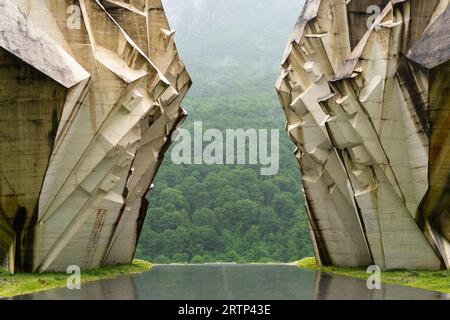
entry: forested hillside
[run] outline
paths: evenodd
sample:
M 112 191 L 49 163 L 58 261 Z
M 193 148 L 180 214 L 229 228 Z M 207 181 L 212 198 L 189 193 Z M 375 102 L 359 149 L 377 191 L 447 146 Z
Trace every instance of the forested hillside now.
M 165 0 L 165 7 L 173 28 L 177 30 L 176 42 L 195 84 L 184 104 L 190 115 L 183 127 L 192 131 L 194 121 L 202 121 L 204 129 L 215 128 L 222 130 L 239 128 L 270 129 L 280 129 L 280 172 L 273 176 L 260 176 L 259 166 L 227 166 L 189 165 L 178 166 L 171 163 L 169 151 L 155 182 L 155 188 L 148 197 L 151 205 L 142 233 L 137 256 L 157 263 L 178 262 L 215 262 L 219 261 L 252 262 L 284 262 L 297 260 L 312 253 L 303 202 L 298 166 L 293 155 L 293 147 L 284 130 L 285 120 L 273 87 L 280 70 L 279 66 L 285 45 L 301 9 L 302 0 Z

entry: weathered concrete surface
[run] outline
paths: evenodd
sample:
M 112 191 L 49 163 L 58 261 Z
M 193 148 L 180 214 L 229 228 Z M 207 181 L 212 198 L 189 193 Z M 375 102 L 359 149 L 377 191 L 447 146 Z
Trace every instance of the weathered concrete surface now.
M 171 142 L 170 136 L 187 114 L 179 105 L 192 83 L 178 55 L 174 40 L 174 31 L 170 29 L 160 0 L 111 1 L 107 0 L 7 0 L 0 3 L 0 156 L 0 263 L 10 269 L 44 272 L 66 270 L 68 265 L 77 265 L 84 269 L 127 262 L 132 260 L 148 205 L 145 196 L 150 189 L 155 175 Z
M 15 249 L 15 239 L 16 235 L 13 229 L 8 225 L 4 219 L 0 215 L 0 256 L 5 258 L 2 259 L 0 267 L 1 267 L 14 273 L 14 261 L 13 261 Z
M 355 266 L 379 265 L 382 269 L 439 269 L 445 266 L 450 267 L 450 216 L 449 189 L 450 155 L 448 130 L 450 37 L 448 31 L 450 11 L 447 1 L 386 1 L 308 0 L 293 32 L 282 62 L 283 70 L 277 84 L 278 93 L 286 115 L 288 133 L 297 146 L 296 155 L 301 167 L 307 209 L 317 260 L 326 265 Z M 380 6 L 380 14 L 368 25 L 371 14 L 366 12 L 370 5 Z

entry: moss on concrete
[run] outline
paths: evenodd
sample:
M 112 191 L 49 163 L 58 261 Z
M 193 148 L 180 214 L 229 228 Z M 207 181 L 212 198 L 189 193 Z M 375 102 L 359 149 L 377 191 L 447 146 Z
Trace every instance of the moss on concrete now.
M 0 298 L 2 298 L 31 293 L 57 288 L 66 287 L 69 274 L 63 273 L 28 274 L 10 274 L 0 269 Z M 151 263 L 141 260 L 135 259 L 132 264 L 109 267 L 106 267 L 81 273 L 82 283 L 105 279 L 109 279 L 125 275 L 139 273 L 150 270 L 152 266 Z
M 450 293 L 450 271 L 434 271 L 416 270 L 412 271 L 402 270 L 395 270 L 393 271 L 385 271 L 381 273 L 382 282 L 418 288 L 428 290 L 446 293 Z M 355 268 L 331 267 L 322 267 L 317 265 L 315 258 L 304 258 L 297 263 L 301 268 L 320 271 L 363 279 L 367 279 L 370 274 L 367 274 L 365 269 Z

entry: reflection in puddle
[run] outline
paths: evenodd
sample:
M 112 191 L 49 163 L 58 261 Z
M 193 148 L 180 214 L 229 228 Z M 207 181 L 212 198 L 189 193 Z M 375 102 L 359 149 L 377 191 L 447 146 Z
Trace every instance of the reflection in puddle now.
M 381 290 L 367 290 L 366 281 L 362 280 L 300 269 L 296 266 L 282 265 L 211 265 L 163 266 L 153 266 L 151 271 L 136 275 L 84 284 L 80 290 L 57 289 L 39 293 L 18 297 L 14 299 L 44 299 L 71 300 L 76 299 L 99 300 L 235 300 L 306 300 L 319 299 L 324 300 L 335 299 L 339 300 L 358 299 L 444 299 L 448 297 L 444 294 L 394 285 L 383 285 Z
M 314 299 L 321 300 L 423 300 L 446 299 L 447 295 L 441 293 L 422 290 L 390 284 L 382 284 L 381 290 L 371 290 L 367 289 L 366 281 L 354 278 L 333 275 L 325 273 L 317 272 L 316 276 L 315 295 Z

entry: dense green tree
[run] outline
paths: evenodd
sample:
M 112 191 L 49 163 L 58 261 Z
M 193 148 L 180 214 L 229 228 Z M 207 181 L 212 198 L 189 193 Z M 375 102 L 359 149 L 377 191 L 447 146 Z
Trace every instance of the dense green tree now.
M 261 209 L 260 214 L 259 226 L 262 233 L 267 235 L 268 234 L 272 234 L 277 232 L 281 230 L 282 229 L 282 225 L 280 217 L 278 216 L 272 208 L 268 207 L 265 207 Z
M 280 170 L 275 176 L 261 176 L 260 165 L 175 165 L 171 162 L 169 149 L 155 181 L 155 189 L 149 194 L 150 208 L 143 229 L 136 256 L 159 263 L 176 262 L 290 262 L 312 254 L 307 220 L 304 210 L 298 164 L 293 154 L 294 146 L 287 136 L 280 131 Z M 224 6 L 221 1 L 203 1 L 213 12 L 222 14 L 204 15 L 190 5 L 179 0 L 175 8 L 182 8 L 182 19 L 174 22 L 177 30 L 177 42 L 194 84 L 183 104 L 190 115 L 182 127 L 193 133 L 194 121 L 202 121 L 204 130 L 216 128 L 224 132 L 228 129 L 284 129 L 285 119 L 273 86 L 280 71 L 278 63 L 281 59 L 287 35 L 295 22 L 298 14 L 285 5 L 276 7 L 262 4 L 255 7 L 253 1 L 245 1 L 235 6 Z M 271 18 L 263 23 L 256 19 L 258 10 L 266 10 Z M 243 23 L 252 34 L 250 41 L 247 33 L 243 32 Z M 191 25 L 194 17 L 188 14 L 195 14 L 195 32 Z M 232 24 L 229 19 L 235 19 Z
M 168 211 L 172 209 L 173 208 L 169 206 L 174 206 L 176 210 L 183 209 L 189 209 L 189 205 L 184 196 L 179 190 L 172 188 L 166 188 L 160 193 L 158 202 L 159 206 L 163 208 L 168 210 Z
M 155 258 L 154 262 L 158 264 L 167 264 L 171 263 L 171 260 L 170 259 L 163 255 L 159 255 Z
M 201 255 L 197 255 L 195 256 L 191 259 L 191 263 L 197 264 L 201 264 L 205 262 L 205 261 L 204 257 L 200 256 Z
M 269 180 L 262 182 L 260 185 L 260 189 L 264 198 L 264 203 L 266 206 L 270 206 L 273 200 L 274 196 L 280 192 L 280 188 L 270 180 Z
M 280 217 L 286 219 L 290 219 L 294 217 L 296 209 L 298 208 L 298 203 L 297 205 L 292 194 L 285 192 L 281 193 L 279 193 L 274 196 L 273 205 L 273 207 Z
M 192 216 L 192 222 L 194 225 L 201 226 L 207 226 L 215 229 L 219 222 L 218 221 L 215 214 L 211 209 L 207 208 L 202 208 L 195 211 Z

